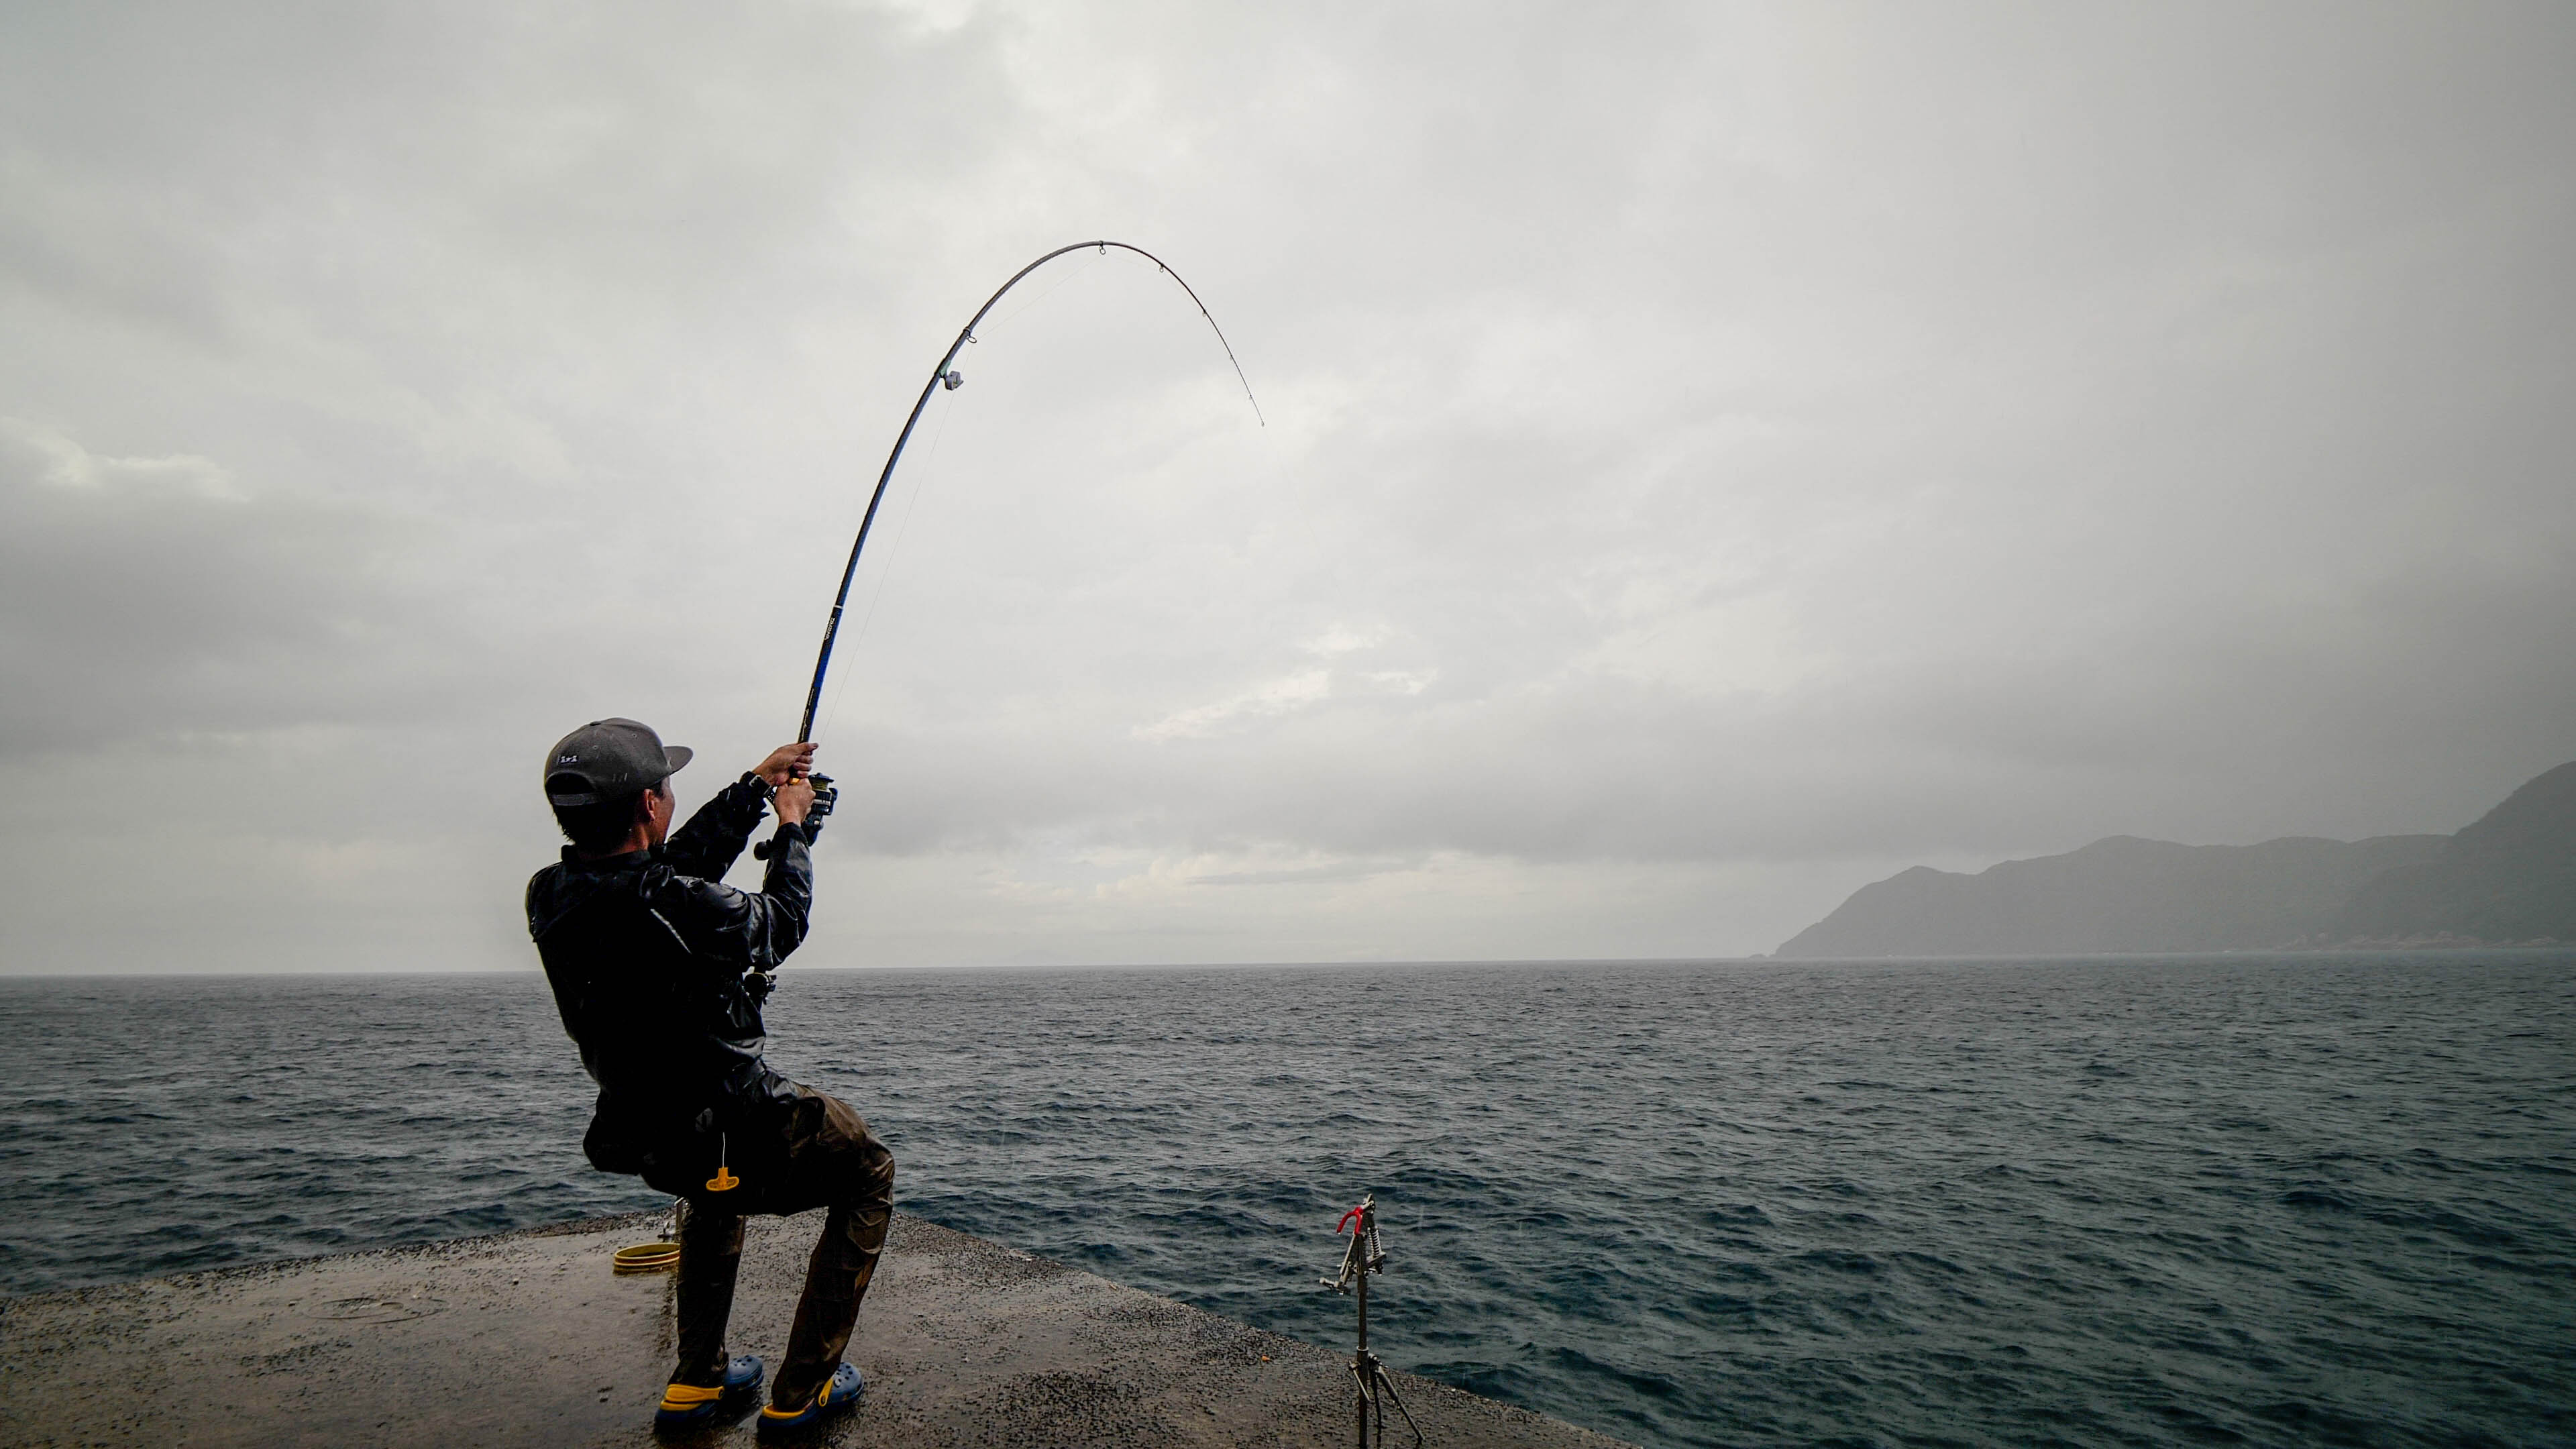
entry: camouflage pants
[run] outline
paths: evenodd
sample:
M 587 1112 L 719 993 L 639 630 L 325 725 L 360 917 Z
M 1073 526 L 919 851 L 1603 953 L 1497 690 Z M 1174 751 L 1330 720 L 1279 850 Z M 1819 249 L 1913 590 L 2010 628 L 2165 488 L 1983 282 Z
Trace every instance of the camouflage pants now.
M 831 1097 L 799 1086 L 799 1099 L 784 1132 L 784 1151 L 745 1154 L 761 1167 L 744 1166 L 742 1187 L 726 1193 L 695 1192 L 684 1196 L 680 1210 L 677 1303 L 678 1362 L 671 1381 L 701 1385 L 720 1384 L 726 1363 L 725 1339 L 748 1213 L 791 1214 L 819 1206 L 827 1209 L 790 1334 L 786 1354 L 774 1377 L 771 1402 L 794 1408 L 810 1401 L 841 1361 L 888 1232 L 894 1170 L 892 1154 L 850 1107 Z

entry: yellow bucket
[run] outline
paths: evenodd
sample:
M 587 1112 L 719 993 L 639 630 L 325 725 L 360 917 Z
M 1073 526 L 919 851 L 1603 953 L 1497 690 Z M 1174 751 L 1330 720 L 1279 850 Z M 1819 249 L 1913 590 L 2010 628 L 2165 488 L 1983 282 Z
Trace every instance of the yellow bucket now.
M 652 1272 L 675 1266 L 679 1260 L 680 1246 L 672 1242 L 650 1242 L 616 1249 L 613 1259 L 613 1271 L 619 1274 Z

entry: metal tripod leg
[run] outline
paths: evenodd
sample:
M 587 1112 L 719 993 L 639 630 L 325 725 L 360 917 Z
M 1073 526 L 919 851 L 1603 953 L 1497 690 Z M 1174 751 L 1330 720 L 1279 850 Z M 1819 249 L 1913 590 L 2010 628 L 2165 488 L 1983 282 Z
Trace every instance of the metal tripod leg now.
M 1360 1396 L 1364 1416 L 1362 1449 L 1372 1449 L 1367 1440 L 1373 1440 L 1376 1449 L 1382 1449 L 1385 1425 L 1384 1410 L 1386 1401 L 1391 1400 L 1411 1433 L 1416 1447 L 1424 1444 L 1424 1438 L 1382 1361 L 1371 1354 L 1362 1354 L 1350 1367 L 1360 1382 Z M 1372 1421 L 1374 1426 L 1372 1434 L 1367 1427 Z

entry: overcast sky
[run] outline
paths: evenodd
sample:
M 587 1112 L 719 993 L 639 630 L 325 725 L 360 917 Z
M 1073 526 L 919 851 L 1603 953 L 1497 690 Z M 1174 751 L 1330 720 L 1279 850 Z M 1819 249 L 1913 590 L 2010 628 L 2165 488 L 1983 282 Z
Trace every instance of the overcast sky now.
M 792 735 L 823 614 L 867 488 L 928 367 L 985 293 L 1049 246 L 1107 235 L 1169 259 L 1228 329 L 1269 420 L 1261 427 L 1188 299 L 1134 257 L 1068 257 L 1012 295 L 931 406 L 860 578 L 819 740 L 845 801 L 822 844 L 811 965 L 1687 956 L 1766 952 L 1866 882 L 1918 861 L 1969 869 L 2125 832 L 2200 843 L 2455 829 L 2576 747 L 2576 7 L 2457 5 L 739 5 L 24 4 L 0 17 L 0 971 L 529 968 L 520 886 L 557 848 L 537 783 L 546 745 L 585 719 L 626 713 L 700 752 L 677 782 L 686 808 Z

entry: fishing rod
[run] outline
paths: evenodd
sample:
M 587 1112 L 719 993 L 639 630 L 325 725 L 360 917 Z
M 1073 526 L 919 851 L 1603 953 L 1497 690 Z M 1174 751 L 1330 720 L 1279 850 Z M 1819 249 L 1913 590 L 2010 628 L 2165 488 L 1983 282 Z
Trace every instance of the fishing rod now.
M 1235 353 L 1210 312 L 1186 280 L 1154 254 L 1127 243 L 1095 239 L 1059 247 L 1024 266 L 989 297 L 962 328 L 933 369 L 894 444 L 872 492 L 831 607 L 796 739 L 800 743 L 810 741 L 839 627 L 858 564 L 889 482 L 933 392 L 957 389 L 965 380 L 952 366 L 959 352 L 975 339 L 973 332 L 995 305 L 1022 280 L 1055 258 L 1091 248 L 1103 255 L 1112 247 L 1143 257 L 1181 286 L 1215 333 L 1263 426 L 1267 425 Z

